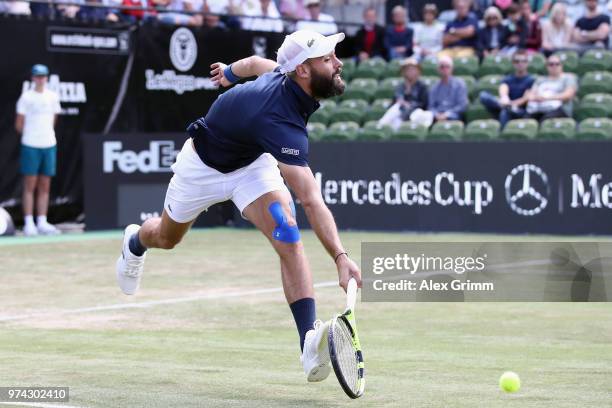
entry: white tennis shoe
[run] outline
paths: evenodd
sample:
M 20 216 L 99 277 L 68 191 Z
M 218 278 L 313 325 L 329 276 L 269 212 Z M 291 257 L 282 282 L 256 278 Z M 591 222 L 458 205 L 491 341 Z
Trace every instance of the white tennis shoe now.
M 141 256 L 137 256 L 132 253 L 129 248 L 129 243 L 131 236 L 139 231 L 140 225 L 132 224 L 127 226 L 124 232 L 122 250 L 122 254 L 118 259 L 116 265 L 116 273 L 118 285 L 124 294 L 128 295 L 132 295 L 138 290 L 143 270 L 146 253 Z
M 37 226 L 38 233 L 44 235 L 59 235 L 62 233 L 61 232 L 58 228 L 51 224 L 47 222 L 42 222 L 44 223 L 38 223 Z
M 330 321 L 324 322 L 320 320 L 316 320 L 314 324 L 314 329 L 309 330 L 306 334 L 304 342 L 304 346 L 302 355 L 300 359 L 309 382 L 320 382 L 327 378 L 331 372 L 330 359 L 328 347 L 328 334 Z

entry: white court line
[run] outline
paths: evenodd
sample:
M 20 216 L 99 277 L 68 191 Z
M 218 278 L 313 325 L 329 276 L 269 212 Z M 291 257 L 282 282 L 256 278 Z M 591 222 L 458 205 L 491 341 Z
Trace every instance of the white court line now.
M 85 313 L 112 310 L 120 310 L 136 308 L 146 308 L 161 305 L 175 304 L 205 300 L 221 299 L 239 297 L 259 295 L 280 292 L 284 291 L 282 287 L 277 287 L 273 288 L 263 288 L 259 289 L 199 295 L 141 302 L 127 303 L 123 303 L 101 306 L 96 306 L 73 309 L 63 309 L 52 311 L 46 311 L 15 315 L 0 316 L 0 322 L 4 322 L 34 318 Z M 539 266 L 549 264 L 551 260 L 535 260 L 521 262 L 491 265 L 485 270 L 510 269 L 520 268 L 530 266 Z M 331 287 L 339 285 L 337 281 L 327 281 L 314 284 L 315 288 Z M 448 271 L 429 271 L 418 276 L 429 276 Z M 395 276 L 392 279 L 398 279 L 402 277 L 414 276 L 410 274 Z
M 45 403 L 23 402 L 0 402 L 0 405 L 22 406 L 26 407 L 49 408 L 86 408 L 81 406 L 67 405 Z

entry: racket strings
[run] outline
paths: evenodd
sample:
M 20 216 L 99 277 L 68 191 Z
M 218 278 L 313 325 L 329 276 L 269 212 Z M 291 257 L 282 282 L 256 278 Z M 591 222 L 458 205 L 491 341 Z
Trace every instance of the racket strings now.
M 336 347 L 337 359 L 341 371 L 346 383 L 353 392 L 358 392 L 358 372 L 359 370 L 357 358 L 353 344 L 352 334 L 350 329 L 342 319 L 338 319 L 333 329 L 334 342 Z

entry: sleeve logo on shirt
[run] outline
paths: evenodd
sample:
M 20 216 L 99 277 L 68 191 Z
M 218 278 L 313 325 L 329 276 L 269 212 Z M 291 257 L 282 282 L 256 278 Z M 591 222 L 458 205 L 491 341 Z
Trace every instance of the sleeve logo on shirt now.
M 296 149 L 284 147 L 281 149 L 281 153 L 286 154 L 298 156 L 300 155 L 299 149 Z

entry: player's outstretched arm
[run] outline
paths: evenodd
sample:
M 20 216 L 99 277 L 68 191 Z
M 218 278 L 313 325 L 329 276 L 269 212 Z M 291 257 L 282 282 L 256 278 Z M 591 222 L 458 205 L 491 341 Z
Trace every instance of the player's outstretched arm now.
M 319 188 L 310 167 L 304 166 L 288 165 L 279 162 L 279 167 L 284 178 L 293 192 L 300 201 L 304 209 L 309 222 L 315 233 L 331 257 L 336 260 L 336 264 L 340 286 L 346 290 L 349 278 L 354 276 L 361 287 L 361 273 L 359 268 L 348 256 L 340 240 L 336 225 L 333 216 L 331 212 L 324 202 Z
M 231 69 L 234 76 L 241 78 L 246 78 L 254 76 L 260 76 L 275 69 L 278 65 L 275 61 L 256 56 L 251 56 L 237 61 L 231 64 Z M 214 83 L 226 87 L 231 86 L 234 82 L 227 78 L 226 77 L 224 72 L 227 66 L 225 63 L 217 62 L 210 65 L 211 70 L 210 74 Z

